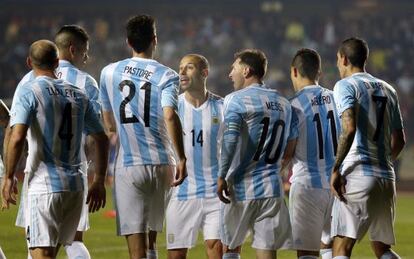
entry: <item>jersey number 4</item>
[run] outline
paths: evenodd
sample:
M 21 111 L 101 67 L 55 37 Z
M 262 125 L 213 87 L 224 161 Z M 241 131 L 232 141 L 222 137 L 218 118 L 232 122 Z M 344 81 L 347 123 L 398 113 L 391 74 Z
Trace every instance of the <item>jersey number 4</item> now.
M 119 85 L 119 87 L 120 91 L 124 91 L 123 90 L 126 85 L 129 89 L 129 93 L 120 104 L 120 120 L 122 124 L 131 123 L 139 123 L 139 122 L 138 118 L 134 115 L 127 117 L 125 112 L 126 106 L 133 98 L 136 92 L 136 88 L 135 83 L 129 80 L 123 80 Z M 149 82 L 145 82 L 140 89 L 145 91 L 144 104 L 144 119 L 145 127 L 149 127 L 150 125 L 150 110 L 151 88 L 151 83 Z
M 67 103 L 64 107 L 62 116 L 62 120 L 59 128 L 58 135 L 60 139 L 65 141 L 66 142 L 66 146 L 68 150 L 71 148 L 71 141 L 73 136 L 72 129 L 72 107 L 71 103 Z

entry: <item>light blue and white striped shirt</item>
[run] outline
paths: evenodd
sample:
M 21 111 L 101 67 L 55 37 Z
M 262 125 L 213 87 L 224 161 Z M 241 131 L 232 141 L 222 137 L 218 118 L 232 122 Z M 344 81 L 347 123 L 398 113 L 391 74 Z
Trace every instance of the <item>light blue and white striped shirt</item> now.
M 399 104 L 396 92 L 389 84 L 382 80 L 378 79 L 367 73 L 356 73 L 337 82 L 334 89 L 334 94 L 340 116 L 346 110 L 350 108 L 354 108 L 356 112 L 356 125 L 357 129 L 353 143 L 343 163 L 348 168 L 342 168 L 341 173 L 351 176 L 356 173 L 360 175 L 371 176 L 395 180 L 395 175 L 393 167 L 391 152 L 391 137 L 394 130 L 403 129 L 403 124 Z M 363 170 L 351 170 L 356 166 L 361 166 Z
M 90 134 L 104 131 L 99 119 L 99 115 L 95 111 L 92 105 L 82 90 L 61 79 L 54 79 L 44 76 L 40 76 L 35 79 L 21 85 L 15 95 L 10 114 L 10 126 L 12 127 L 17 124 L 24 124 L 29 126 L 28 137 L 29 149 L 25 171 L 30 179 L 29 188 L 29 193 L 45 193 L 71 191 L 80 191 L 84 189 L 82 173 L 80 169 L 81 163 L 80 156 L 82 133 Z
M 187 158 L 187 171 L 188 175 L 182 184 L 175 188 L 173 199 L 184 200 L 199 198 L 209 198 L 216 197 L 218 170 L 218 143 L 220 126 L 223 120 L 222 114 L 223 104 L 223 100 L 221 97 L 208 93 L 208 98 L 200 107 L 196 108 L 185 99 L 185 94 L 179 95 L 178 109 L 184 133 L 184 142 L 185 154 Z
M 311 85 L 305 87 L 301 90 L 290 100 L 294 111 L 297 115 L 298 121 L 299 134 L 295 151 L 292 161 L 292 175 L 289 182 L 297 182 L 308 187 L 330 189 L 330 177 L 334 165 L 336 154 L 338 139 L 340 132 L 340 120 L 338 116 L 334 99 L 333 92 L 318 85 Z
M 219 175 L 225 178 L 234 190 L 234 196 L 237 201 L 283 196 L 282 182 L 279 173 L 281 166 L 281 160 L 288 140 L 297 138 L 297 119 L 292 112 L 291 104 L 275 90 L 269 89 L 262 85 L 255 84 L 226 96 L 224 103 L 224 130 L 222 144 Z
M 117 164 L 118 167 L 141 165 L 175 164 L 172 147 L 167 132 L 163 116 L 163 107 L 171 107 L 177 111 L 177 106 L 179 86 L 179 77 L 176 72 L 152 59 L 145 59 L 137 57 L 133 57 L 108 65 L 102 70 L 100 84 L 100 97 L 102 104 L 103 110 L 107 112 L 113 112 L 116 122 L 118 134 L 120 141 L 120 146 Z

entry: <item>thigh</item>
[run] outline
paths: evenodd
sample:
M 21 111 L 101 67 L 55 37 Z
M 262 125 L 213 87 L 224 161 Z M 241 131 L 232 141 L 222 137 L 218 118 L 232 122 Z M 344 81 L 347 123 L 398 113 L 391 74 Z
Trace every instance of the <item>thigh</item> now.
M 149 223 L 149 229 L 158 232 L 162 232 L 163 228 L 163 224 L 165 216 L 165 211 L 167 207 L 170 196 L 171 184 L 173 176 L 174 170 L 174 166 L 166 165 L 158 165 L 154 166 L 147 166 L 151 172 L 152 176 L 152 180 L 150 193 L 149 198 Z
M 210 198 L 202 199 L 203 207 L 202 223 L 201 227 L 203 232 L 204 240 L 209 240 L 220 239 L 220 222 L 220 200 L 216 197 L 214 198 Z
M 326 215 L 329 208 L 330 207 L 331 197 L 329 190 L 310 188 L 297 183 L 293 183 L 290 190 L 289 209 L 292 228 L 293 243 L 296 250 L 319 251 L 322 233 L 326 220 Z
M 253 226 L 253 216 L 257 207 L 249 201 L 233 201 L 228 204 L 220 203 L 220 235 L 222 243 L 230 249 L 234 249 L 242 245 L 248 232 Z
M 263 250 L 292 249 L 292 232 L 288 209 L 283 198 L 268 198 L 255 201 L 258 203 L 257 207 L 259 208 L 255 216 L 255 220 L 253 228 L 253 240 L 252 247 Z
M 373 202 L 373 206 L 375 210 L 375 217 L 373 217 L 372 222 L 370 226 L 369 231 L 371 241 L 376 241 L 381 242 L 387 245 L 394 245 L 395 243 L 394 225 L 395 215 L 395 198 L 396 200 L 395 183 L 389 180 L 381 179 L 381 190 L 376 198 Z M 382 206 L 378 206 L 379 203 Z
M 192 248 L 196 243 L 199 228 L 201 224 L 202 214 L 202 204 L 201 200 L 197 199 L 182 201 L 176 200 L 174 199 L 169 202 L 167 209 L 166 223 L 167 241 L 167 249 Z
M 131 166 L 133 167 L 117 168 L 115 173 L 114 186 L 114 195 L 116 203 L 117 221 L 117 231 L 118 235 L 128 235 L 138 233 L 144 233 L 147 231 L 148 223 L 148 215 L 151 185 L 151 180 L 150 173 L 147 171 L 145 166 Z

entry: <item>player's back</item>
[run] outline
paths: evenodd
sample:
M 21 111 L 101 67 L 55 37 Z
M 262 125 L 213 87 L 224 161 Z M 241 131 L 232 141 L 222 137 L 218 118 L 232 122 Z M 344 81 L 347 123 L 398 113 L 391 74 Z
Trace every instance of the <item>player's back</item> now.
M 392 164 L 391 153 L 391 137 L 393 130 L 402 128 L 402 122 L 397 95 L 395 90 L 389 84 L 382 80 L 378 79 L 367 73 L 356 73 L 349 77 L 340 80 L 335 86 L 334 92 L 340 115 L 349 107 L 354 107 L 357 112 L 356 123 L 357 128 L 355 138 L 350 150 L 344 162 L 355 162 L 364 166 L 364 175 L 381 177 L 391 179 L 395 178 Z
M 22 107 L 28 107 L 35 112 L 30 114 L 30 126 L 28 134 L 29 150 L 25 171 L 30 174 L 30 184 L 33 190 L 40 192 L 76 191 L 83 190 L 82 174 L 79 170 L 80 164 L 80 152 L 82 133 L 85 126 L 85 120 L 90 116 L 94 116 L 87 98 L 80 89 L 63 80 L 41 76 L 33 80 L 28 82 L 20 87 L 16 94 L 17 100 L 13 104 L 11 113 L 12 117 L 17 116 L 14 120 L 18 122 L 22 119 L 19 116 Z
M 185 94 L 179 95 L 178 110 L 184 133 L 184 147 L 187 160 L 187 171 L 188 175 L 182 184 L 175 189 L 175 195 L 178 200 L 185 200 L 199 198 L 209 198 L 216 197 L 216 191 L 218 172 L 218 145 L 219 131 L 222 120 L 223 98 L 208 92 L 208 98 L 201 106 L 196 108 L 185 99 Z
M 318 85 L 304 86 L 291 100 L 292 107 L 297 116 L 299 133 L 293 159 L 292 175 L 290 182 L 298 182 L 306 186 L 314 188 L 322 188 L 329 189 L 329 184 L 330 176 L 334 165 L 337 147 L 337 141 L 340 134 L 340 120 L 338 116 L 334 99 L 333 92 Z
M 288 100 L 283 97 L 275 90 L 268 89 L 263 85 L 256 84 L 235 92 L 226 97 L 224 105 L 224 112 L 225 122 L 231 130 L 232 126 L 232 119 L 238 120 L 237 115 L 241 121 L 240 135 L 238 136 L 235 158 L 232 162 L 228 173 L 229 181 L 233 183 L 237 200 L 256 199 L 272 197 L 280 197 L 283 191 L 281 187 L 281 182 L 279 172 L 281 165 L 281 159 L 291 130 L 292 114 L 292 109 Z
M 118 157 L 118 166 L 123 166 L 165 164 L 173 164 L 174 162 L 171 144 L 167 135 L 167 130 L 163 118 L 163 106 L 172 106 L 175 110 L 177 106 L 178 86 L 178 74 L 169 68 L 162 65 L 154 60 L 134 57 L 111 64 L 105 67 L 102 71 L 100 83 L 101 84 L 100 93 L 102 105 L 104 111 L 113 111 L 117 125 L 117 129 L 121 145 Z

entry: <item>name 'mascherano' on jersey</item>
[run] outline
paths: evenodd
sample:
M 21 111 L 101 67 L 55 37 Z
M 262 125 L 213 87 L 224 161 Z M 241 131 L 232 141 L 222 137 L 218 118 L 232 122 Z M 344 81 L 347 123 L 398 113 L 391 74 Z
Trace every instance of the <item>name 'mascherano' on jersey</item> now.
M 297 120 L 292 112 L 292 108 L 288 100 L 281 96 L 276 90 L 269 89 L 263 85 L 255 84 L 226 96 L 224 103 L 224 128 L 221 153 L 219 175 L 226 178 L 229 184 L 233 186 L 235 200 L 240 200 L 258 199 L 283 196 L 282 182 L 279 173 L 281 166 L 281 159 L 288 140 L 297 138 Z
M 188 175 L 182 184 L 178 186 L 175 190 L 173 198 L 180 200 L 185 200 L 199 198 L 209 198 L 216 197 L 218 170 L 218 143 L 220 126 L 223 120 L 222 114 L 223 104 L 223 99 L 208 92 L 208 98 L 200 107 L 196 108 L 186 100 L 184 94 L 179 95 L 178 109 L 184 133 L 184 140 L 185 154 L 187 158 L 187 171 Z
M 340 121 L 333 96 L 333 92 L 318 85 L 311 85 L 305 87 L 301 90 L 290 100 L 294 111 L 297 116 L 299 133 L 294 155 L 292 161 L 292 175 L 289 182 L 297 182 L 308 187 L 317 188 L 330 189 L 329 183 L 335 160 L 338 140 L 341 130 L 340 125 Z
M 100 84 L 100 95 L 103 111 L 109 112 L 113 112 L 116 122 L 118 135 L 120 139 L 120 146 L 117 164 L 118 167 L 141 165 L 175 164 L 172 147 L 168 136 L 163 117 L 163 107 L 171 107 L 177 111 L 177 105 L 179 85 L 179 77 L 176 72 L 152 59 L 146 59 L 137 57 L 133 57 L 108 65 L 102 70 Z
M 29 149 L 25 171 L 30 179 L 29 192 L 34 193 L 44 193 L 68 191 L 79 191 L 84 190 L 83 175 L 80 170 L 81 162 L 80 156 L 82 132 L 88 134 L 104 132 L 99 119 L 99 114 L 95 112 L 94 108 L 82 90 L 60 79 L 54 79 L 43 76 L 39 77 L 20 86 L 15 95 L 10 114 L 10 127 L 19 124 L 29 125 L 28 137 Z
M 356 73 L 337 82 L 334 88 L 334 94 L 340 116 L 346 109 L 353 108 L 357 111 L 356 122 L 357 129 L 355 137 L 349 152 L 344 160 L 343 164 L 349 163 L 353 166 L 362 166 L 363 170 L 356 170 L 366 176 L 374 176 L 388 179 L 395 180 L 395 175 L 393 167 L 391 152 L 391 138 L 392 132 L 403 128 L 402 119 L 398 100 L 396 92 L 389 84 L 382 80 L 378 79 L 367 73 Z M 341 170 L 343 174 L 352 174 L 352 170 L 347 171 Z

